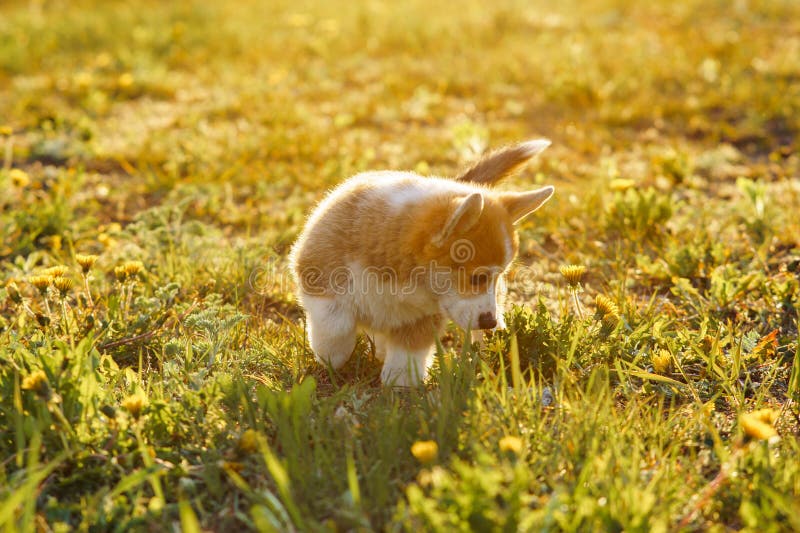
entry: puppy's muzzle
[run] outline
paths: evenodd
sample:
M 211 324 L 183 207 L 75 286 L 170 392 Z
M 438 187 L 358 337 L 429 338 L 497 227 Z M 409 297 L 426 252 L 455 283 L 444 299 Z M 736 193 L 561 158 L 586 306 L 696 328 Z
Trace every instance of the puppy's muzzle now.
M 497 326 L 497 321 L 494 317 L 491 312 L 484 312 L 479 315 L 478 320 L 478 325 L 479 329 L 491 329 Z

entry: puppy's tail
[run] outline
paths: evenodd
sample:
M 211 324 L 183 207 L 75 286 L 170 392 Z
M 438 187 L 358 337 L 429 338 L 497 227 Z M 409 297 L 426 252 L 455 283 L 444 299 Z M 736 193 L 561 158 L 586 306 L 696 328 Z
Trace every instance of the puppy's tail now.
M 534 156 L 541 152 L 551 144 L 549 140 L 541 139 L 526 142 L 512 147 L 504 148 L 487 155 L 463 174 L 459 176 L 456 180 L 484 184 L 492 184 L 513 173 Z

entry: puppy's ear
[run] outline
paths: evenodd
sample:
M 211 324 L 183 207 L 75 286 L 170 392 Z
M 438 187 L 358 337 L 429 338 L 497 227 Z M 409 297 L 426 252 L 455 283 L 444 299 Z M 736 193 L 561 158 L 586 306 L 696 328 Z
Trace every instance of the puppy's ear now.
M 448 218 L 440 232 L 434 236 L 433 242 L 438 245 L 442 244 L 457 231 L 467 231 L 475 225 L 480 217 L 484 207 L 484 199 L 482 193 L 473 193 L 465 197 L 457 199 L 453 203 L 453 208 Z
M 536 190 L 522 193 L 500 193 L 499 198 L 508 213 L 515 224 L 519 222 L 528 215 L 536 210 L 548 200 L 552 195 L 554 191 L 554 186 L 547 186 Z
M 533 157 L 544 150 L 551 144 L 549 140 L 543 139 L 538 139 L 519 144 L 519 145 L 498 150 L 486 156 L 462 175 L 457 178 L 458 181 L 466 181 L 484 184 L 492 184 L 511 174 Z

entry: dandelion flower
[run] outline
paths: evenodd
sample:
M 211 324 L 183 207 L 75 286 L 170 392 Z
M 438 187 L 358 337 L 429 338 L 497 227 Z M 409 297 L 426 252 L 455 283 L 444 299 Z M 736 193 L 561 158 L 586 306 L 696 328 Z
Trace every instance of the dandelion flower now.
M 64 298 L 74 285 L 74 281 L 69 278 L 59 276 L 52 279 L 53 286 L 58 290 L 61 297 Z
M 123 281 L 126 279 L 127 275 L 124 267 L 122 266 L 118 266 L 114 268 L 114 274 L 118 281 Z
M 49 244 L 50 248 L 53 252 L 59 252 L 62 248 L 62 236 L 58 235 L 53 235 L 46 239 Z
M 81 268 L 83 273 L 86 274 L 91 270 L 98 258 L 98 255 L 82 254 L 78 254 L 74 257 Z
M 117 79 L 117 83 L 120 88 L 128 88 L 132 86 L 134 82 L 134 78 L 132 74 L 128 72 L 126 72 L 119 75 Z
M 106 52 L 102 52 L 96 56 L 95 61 L 95 65 L 99 68 L 106 68 L 111 64 L 113 60 L 113 56 Z
M 582 265 L 564 265 L 559 268 L 559 271 L 571 287 L 577 287 L 580 283 L 586 271 L 586 267 Z
M 619 309 L 615 302 L 610 298 L 599 293 L 596 297 L 595 302 L 599 313 L 601 317 L 609 314 L 614 315 L 619 315 Z
M 660 350 L 658 354 L 654 354 L 651 359 L 655 372 L 659 374 L 663 374 L 669 371 L 672 363 L 672 358 L 670 353 L 666 350 Z
M 0 125 L 0 136 L 6 137 L 7 136 L 11 136 L 13 132 L 13 128 L 9 125 Z
M 144 264 L 140 261 L 127 261 L 122 265 L 128 277 L 133 277 L 144 271 Z
M 116 245 L 116 240 L 106 233 L 102 233 L 98 234 L 97 239 L 105 248 L 110 248 Z
M 606 335 L 610 334 L 618 325 L 620 321 L 620 317 L 616 314 L 607 314 L 602 317 L 602 321 L 601 332 Z
M 30 184 L 30 178 L 26 171 L 16 168 L 9 170 L 9 176 L 13 185 L 17 187 L 24 188 Z
M 121 406 L 130 413 L 133 418 L 138 420 L 141 414 L 142 410 L 147 404 L 146 398 L 140 394 L 134 394 L 126 398 L 121 402 Z
M 768 408 L 764 408 L 759 410 L 753 411 L 750 415 L 763 422 L 772 425 L 777 421 L 780 413 L 778 410 Z
M 419 462 L 424 464 L 429 463 L 436 459 L 438 452 L 438 446 L 436 442 L 430 440 L 428 441 L 416 441 L 411 447 L 411 453 Z
M 518 456 L 521 452 L 523 447 L 523 442 L 519 437 L 513 436 L 505 436 L 499 440 L 499 447 L 502 453 L 511 453 Z
M 48 398 L 50 395 L 50 386 L 46 375 L 43 370 L 38 370 L 33 372 L 24 378 L 21 385 L 21 390 L 28 390 L 32 391 L 39 396 L 43 398 Z
M 248 429 L 242 433 L 237 444 L 238 449 L 242 452 L 246 453 L 250 453 L 255 452 L 258 448 L 258 432 L 252 429 Z
M 51 285 L 53 278 L 48 275 L 37 275 L 29 277 L 28 280 L 42 295 L 45 295 L 48 287 Z
M 6 289 L 8 297 L 16 304 L 21 304 L 23 300 L 18 287 L 15 281 L 11 280 L 6 285 Z
M 68 267 L 64 265 L 59 265 L 51 267 L 45 269 L 42 273 L 43 275 L 47 275 L 53 277 L 53 278 L 65 276 L 69 271 Z
M 631 188 L 635 185 L 635 181 L 631 179 L 618 178 L 610 181 L 609 188 L 613 191 L 624 191 Z
M 140 261 L 128 261 L 119 266 L 115 267 L 114 272 L 115 276 L 120 282 L 134 277 L 144 270 L 144 264 Z
M 739 419 L 740 424 L 746 435 L 759 440 L 767 440 L 779 435 L 773 425 L 778 413 L 770 409 L 763 409 L 749 413 L 742 414 Z

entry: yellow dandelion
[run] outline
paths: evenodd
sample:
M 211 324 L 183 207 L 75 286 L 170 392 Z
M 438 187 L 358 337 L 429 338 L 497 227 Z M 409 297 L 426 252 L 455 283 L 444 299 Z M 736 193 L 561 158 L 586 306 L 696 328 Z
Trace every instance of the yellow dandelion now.
M 33 372 L 24 378 L 21 385 L 21 390 L 29 390 L 43 398 L 48 398 L 50 395 L 50 388 L 46 373 L 42 370 L 38 370 Z
M 739 419 L 740 424 L 746 435 L 759 440 L 766 440 L 777 436 L 778 434 L 773 425 L 777 417 L 777 413 L 773 414 L 773 410 L 769 409 L 763 409 L 754 412 L 742 414 Z
M 609 188 L 613 191 L 624 191 L 631 188 L 635 185 L 635 181 L 630 179 L 617 178 L 610 181 Z
M 123 281 L 127 278 L 127 274 L 125 268 L 122 266 L 118 266 L 114 268 L 114 274 L 118 281 Z
M 66 296 L 68 292 L 73 288 L 74 282 L 72 279 L 60 276 L 56 277 L 52 280 L 53 285 L 58 291 L 62 298 Z
M 140 261 L 128 261 L 119 266 L 115 267 L 114 272 L 116 278 L 120 281 L 122 281 L 133 278 L 144 270 L 144 264 Z
M 23 300 L 18 287 L 15 281 L 11 280 L 6 285 L 6 289 L 8 297 L 16 304 L 21 304 Z
M 53 277 L 53 278 L 65 276 L 69 271 L 68 267 L 64 265 L 59 265 L 51 267 L 45 269 L 42 273 L 43 275 L 47 275 Z
M 580 283 L 586 271 L 586 267 L 582 265 L 563 265 L 558 269 L 571 287 L 577 287 Z
M 248 429 L 242 433 L 237 444 L 237 448 L 244 453 L 252 453 L 258 450 L 258 432 L 252 429 Z
M 134 394 L 126 398 L 121 402 L 121 406 L 130 413 L 133 418 L 138 420 L 144 407 L 147 405 L 147 400 L 142 394 Z
M 13 185 L 17 187 L 24 188 L 30 184 L 30 178 L 26 171 L 16 168 L 9 170 L 9 176 Z
M 55 252 L 59 252 L 62 248 L 62 237 L 59 235 L 53 235 L 47 239 L 51 250 Z
M 134 82 L 134 77 L 131 73 L 127 72 L 118 76 L 117 83 L 120 88 L 128 88 L 132 86 Z
M 94 63 L 99 68 L 105 68 L 109 66 L 113 61 L 113 57 L 107 52 L 102 52 L 96 56 Z
M 610 334 L 618 325 L 620 321 L 620 317 L 616 314 L 607 314 L 602 317 L 602 321 L 601 332 L 606 335 Z
M 144 271 L 144 264 L 140 261 L 127 261 L 122 265 L 124 269 L 127 276 L 131 278 L 135 276 Z
M 779 419 L 780 411 L 773 409 L 768 408 L 764 408 L 759 410 L 753 411 L 750 415 L 763 422 L 772 425 Z
M 101 244 L 106 248 L 111 248 L 116 246 L 117 241 L 111 237 L 108 233 L 102 232 L 97 235 L 97 241 Z
M 9 125 L 0 125 L 0 136 L 11 136 L 13 132 L 13 128 Z
M 430 440 L 428 441 L 417 441 L 412 444 L 411 449 L 412 455 L 421 463 L 426 464 L 435 460 L 438 454 L 438 444 L 434 441 Z
M 84 254 L 76 254 L 75 259 L 78 264 L 81 268 L 83 273 L 86 274 L 91 270 L 98 258 L 98 255 Z
M 73 82 L 78 88 L 85 89 L 91 85 L 93 81 L 93 75 L 89 72 L 84 71 L 76 74 L 73 78 Z
M 499 440 L 499 447 L 502 453 L 513 453 L 514 455 L 518 455 L 521 453 L 523 446 L 523 442 L 519 437 L 513 436 L 505 436 Z
M 619 309 L 615 302 L 610 298 L 599 293 L 596 297 L 595 301 L 598 311 L 601 316 L 604 316 L 609 314 L 614 315 L 619 315 Z
M 47 289 L 52 282 L 53 278 L 48 275 L 35 275 L 28 278 L 29 283 L 35 287 L 42 295 L 46 294 Z
M 651 359 L 655 372 L 659 374 L 663 374 L 668 372 L 671 366 L 672 362 L 672 357 L 670 353 L 666 350 L 660 350 L 658 353 L 653 355 Z

